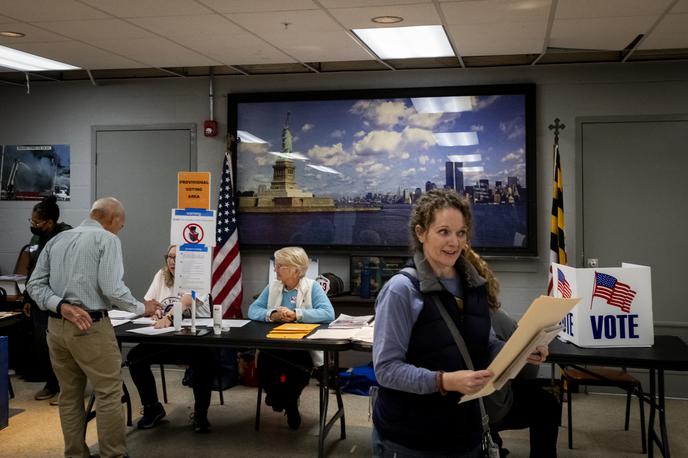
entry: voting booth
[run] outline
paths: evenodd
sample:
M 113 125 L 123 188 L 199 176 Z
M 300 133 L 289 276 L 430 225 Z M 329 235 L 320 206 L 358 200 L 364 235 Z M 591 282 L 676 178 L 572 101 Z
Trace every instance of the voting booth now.
M 650 267 L 625 263 L 619 268 L 576 268 L 552 263 L 553 286 L 551 294 L 555 297 L 580 297 L 581 301 L 570 311 L 562 321 L 562 329 L 559 336 L 562 340 L 571 342 L 581 347 L 648 347 L 653 345 L 654 339 Z

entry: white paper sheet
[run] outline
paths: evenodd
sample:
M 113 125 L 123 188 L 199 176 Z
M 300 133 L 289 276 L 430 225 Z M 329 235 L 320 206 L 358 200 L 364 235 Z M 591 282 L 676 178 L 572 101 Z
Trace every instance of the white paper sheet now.
M 118 319 L 116 320 L 111 320 L 111 323 L 113 327 L 116 327 L 127 323 L 131 321 L 127 319 Z
M 144 325 L 152 325 L 156 323 L 156 320 L 146 317 L 140 317 L 133 320 L 132 321 L 133 324 Z
M 108 311 L 108 316 L 112 319 L 133 319 L 139 316 L 135 313 L 126 311 L 118 310 L 113 309 L 113 310 Z
M 143 327 L 127 330 L 129 332 L 146 335 L 155 335 L 173 332 L 175 331 L 174 327 L 170 327 L 162 328 L 157 329 L 152 326 Z
M 251 321 L 250 320 L 234 319 L 222 319 L 222 328 L 238 327 L 242 327 Z M 196 327 L 206 327 L 213 328 L 213 322 L 212 318 L 196 318 Z M 191 326 L 191 319 L 184 319 L 182 322 L 182 326 L 189 327 Z

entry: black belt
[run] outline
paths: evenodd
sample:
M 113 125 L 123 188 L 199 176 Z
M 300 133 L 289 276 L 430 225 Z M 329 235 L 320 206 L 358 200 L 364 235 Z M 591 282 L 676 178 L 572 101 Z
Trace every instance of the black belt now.
M 106 317 L 108 317 L 108 311 L 106 310 L 102 310 L 98 311 L 87 311 L 93 322 L 97 322 Z M 59 314 L 52 312 L 53 311 L 48 311 L 48 315 L 53 318 L 62 319 L 63 317 Z

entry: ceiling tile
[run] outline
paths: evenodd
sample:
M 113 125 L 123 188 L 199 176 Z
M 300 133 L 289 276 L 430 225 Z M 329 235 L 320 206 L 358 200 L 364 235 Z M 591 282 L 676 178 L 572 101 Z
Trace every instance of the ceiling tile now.
M 224 15 L 239 25 L 259 35 L 281 33 L 286 36 L 307 33 L 318 33 L 336 31 L 342 31 L 341 27 L 321 10 L 306 10 L 296 12 L 292 11 L 257 13 L 244 13 L 230 14 Z M 289 25 L 285 27 L 284 23 Z
M 548 18 L 551 2 L 550 0 L 532 0 L 528 1 L 518 0 L 485 0 L 481 1 L 465 1 L 440 4 L 448 25 L 468 25 L 516 22 L 526 22 L 530 23 L 541 21 L 546 22 Z
M 633 16 L 635 17 L 601 18 L 555 20 L 552 29 L 550 42 L 549 46 L 554 47 L 580 49 L 611 50 L 622 50 L 639 34 L 644 34 L 651 26 L 655 19 L 650 17 Z
M 205 37 L 186 37 L 180 43 L 192 49 L 201 50 L 206 55 L 226 65 L 248 65 L 263 64 L 292 63 L 296 61 L 273 46 L 260 39 L 246 33 L 246 34 L 214 40 L 209 40 Z M 237 43 L 242 43 L 238 47 Z
M 663 20 L 641 44 L 638 49 L 665 49 L 688 48 L 688 13 L 683 14 L 671 14 L 666 16 Z
M 0 14 L 28 22 L 43 21 L 78 20 L 104 18 L 108 17 L 108 15 L 88 6 L 73 0 L 40 0 L 22 1 L 0 0 Z
M 112 19 L 106 19 L 75 21 L 45 22 L 35 23 L 39 26 L 78 40 L 87 41 L 87 42 L 112 38 L 124 38 L 128 39 L 137 38 L 153 38 L 153 34 L 123 20 L 110 18 Z
M 385 25 L 373 23 L 371 19 L 378 16 L 398 16 L 404 18 L 402 22 L 389 25 L 389 27 L 426 25 L 437 25 L 441 24 L 441 20 L 435 8 L 426 4 L 420 5 L 414 5 L 386 6 L 381 6 L 354 8 L 340 8 L 330 10 L 331 14 L 348 29 L 359 28 L 386 27 Z
M 21 50 L 45 57 L 71 64 L 82 68 L 91 70 L 100 69 L 123 68 L 138 68 L 143 66 L 142 64 L 102 50 L 95 48 L 84 43 L 73 41 L 68 42 L 54 43 L 29 43 L 22 45 Z
M 173 67 L 217 65 L 221 63 L 165 39 L 156 37 L 154 38 L 128 39 L 104 40 L 95 40 L 91 43 L 97 47 L 108 50 L 154 67 Z
M 301 62 L 322 62 L 372 59 L 372 56 L 344 31 L 335 32 L 303 32 L 296 35 L 267 34 L 263 37 Z
M 245 31 L 221 15 L 194 15 L 190 16 L 160 17 L 135 18 L 128 20 L 154 33 L 173 39 L 181 37 L 194 36 L 200 36 L 218 38 L 241 33 L 245 33 Z
M 688 13 L 688 0 L 681 0 L 672 8 L 671 12 L 672 14 L 679 13 Z
M 376 6 L 384 6 L 405 5 L 425 3 L 425 7 L 430 6 L 432 7 L 432 0 L 373 0 L 375 1 L 367 0 L 320 0 L 320 3 L 326 8 L 332 9 L 343 8 L 367 7 L 373 4 Z
M 69 38 L 26 23 L 14 23 L 11 27 L 7 27 L 7 30 L 24 33 L 26 36 L 19 38 L 10 38 L 0 37 L 0 42 L 4 45 L 12 47 L 11 44 L 16 43 L 52 42 L 68 41 Z
M 85 3 L 118 17 L 130 18 L 137 17 L 166 16 L 195 15 L 212 13 L 212 11 L 197 2 L 186 0 L 81 0 Z
M 538 22 L 531 23 L 524 22 L 511 25 L 497 23 L 487 29 L 484 24 L 449 26 L 449 32 L 452 37 L 458 52 L 461 56 L 507 55 L 518 54 L 537 54 L 542 52 L 546 28 L 546 24 Z
M 643 16 L 652 15 L 657 16 L 663 12 L 672 0 L 606 0 L 602 1 L 598 0 L 559 0 L 557 6 L 556 15 L 556 19 L 595 18 L 607 17 L 609 18 L 633 16 Z
M 318 6 L 311 0 L 196 0 L 214 10 L 221 13 L 237 13 L 256 12 L 302 10 L 314 9 Z

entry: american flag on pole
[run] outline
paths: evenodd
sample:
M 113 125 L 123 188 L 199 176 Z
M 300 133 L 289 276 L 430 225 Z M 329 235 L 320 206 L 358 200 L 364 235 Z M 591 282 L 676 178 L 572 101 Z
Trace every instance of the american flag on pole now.
M 554 262 L 565 265 L 567 261 L 565 246 L 564 223 L 563 184 L 558 143 L 554 144 L 554 164 L 555 162 L 554 174 L 553 195 L 550 222 L 551 220 L 550 231 L 550 262 Z M 550 267 L 547 293 L 550 296 L 553 288 L 553 279 L 552 272 Z
M 572 292 L 570 288 L 570 285 L 566 279 L 564 273 L 559 269 L 557 269 L 558 273 L 558 277 L 557 288 L 560 293 L 561 293 L 563 298 L 571 298 Z
M 606 300 L 607 304 L 620 308 L 623 312 L 630 313 L 631 308 L 631 304 L 637 292 L 632 290 L 629 285 L 618 281 L 615 277 L 603 273 L 595 272 L 595 284 L 592 297 L 599 297 Z M 591 306 L 592 308 L 592 299 Z
M 212 266 L 212 292 L 214 304 L 221 303 L 223 307 L 223 318 L 243 318 L 241 307 L 243 296 L 241 276 L 241 263 L 238 243 L 237 218 L 233 195 L 231 163 L 228 154 L 225 154 L 222 176 L 218 199 L 218 208 L 216 230 L 216 244 Z

